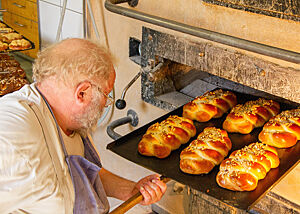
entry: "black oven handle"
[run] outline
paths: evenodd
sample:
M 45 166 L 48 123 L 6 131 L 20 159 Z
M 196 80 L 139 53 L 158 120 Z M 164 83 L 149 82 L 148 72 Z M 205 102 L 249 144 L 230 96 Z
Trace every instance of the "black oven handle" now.
M 163 27 L 205 39 L 223 44 L 238 48 L 253 52 L 272 57 L 291 62 L 295 63 L 300 64 L 300 53 L 287 50 L 251 41 L 235 37 L 204 29 L 171 20 L 148 14 L 129 8 L 123 7 L 116 5 L 120 3 L 128 2 L 130 6 L 135 6 L 138 4 L 138 0 L 105 0 L 105 8 L 110 11 L 118 14 L 139 20 Z
M 127 117 L 124 117 L 116 120 L 110 123 L 107 128 L 107 134 L 114 140 L 116 140 L 122 137 L 122 136 L 114 131 L 114 129 L 122 125 L 129 123 L 134 127 L 136 127 L 137 126 L 139 121 L 137 113 L 133 110 L 129 109 L 127 113 Z

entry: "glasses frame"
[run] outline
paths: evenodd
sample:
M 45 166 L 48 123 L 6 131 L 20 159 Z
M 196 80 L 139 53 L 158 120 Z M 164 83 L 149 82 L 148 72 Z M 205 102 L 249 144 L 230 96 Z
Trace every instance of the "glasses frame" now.
M 114 104 L 115 100 L 114 99 L 110 94 L 105 94 L 107 93 L 103 92 L 101 88 L 95 84 L 91 83 L 91 85 L 95 86 L 101 94 L 103 94 L 106 98 L 106 100 L 105 107 L 109 107 L 110 105 Z

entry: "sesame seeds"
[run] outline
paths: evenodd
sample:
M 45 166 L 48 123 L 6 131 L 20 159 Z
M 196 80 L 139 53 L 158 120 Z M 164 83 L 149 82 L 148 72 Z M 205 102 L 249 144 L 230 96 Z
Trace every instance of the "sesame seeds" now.
M 300 118 L 300 109 L 294 109 L 290 110 L 287 110 L 282 112 L 276 116 L 272 118 L 269 122 L 270 124 L 281 123 L 287 123 L 287 124 L 291 123 L 291 119 Z
M 258 98 L 260 99 L 253 101 L 249 101 L 242 105 L 243 104 L 239 104 L 234 107 L 231 112 L 235 113 L 236 115 L 241 116 L 245 114 L 256 114 L 257 112 L 257 108 L 260 107 L 271 106 L 273 105 L 273 101 L 271 100 L 267 100 L 262 98 Z
M 226 164 L 226 166 L 230 167 L 238 165 L 242 167 L 247 171 L 251 170 L 255 162 L 260 162 L 266 159 L 265 154 L 266 154 L 265 150 L 266 146 L 264 144 L 260 143 L 253 143 L 241 149 L 236 151 L 234 155 L 233 156 L 231 155 L 229 159 L 225 162 Z
M 252 143 L 254 144 L 250 144 L 250 145 L 243 148 L 242 150 L 249 154 L 252 154 L 256 156 L 264 155 L 265 154 L 265 150 L 263 149 L 265 148 L 264 144 L 258 143 Z
M 214 91 L 208 92 L 206 93 L 201 96 L 198 97 L 192 101 L 192 102 L 196 104 L 200 104 L 204 103 L 207 104 L 212 104 L 214 103 L 216 99 L 224 97 L 224 96 L 232 94 L 232 93 L 228 91 L 224 91 L 221 89 L 219 89 Z
M 214 127 L 207 127 L 209 128 L 205 128 L 202 133 L 200 133 L 198 137 L 197 138 L 197 139 L 205 141 L 214 141 L 218 140 L 222 141 L 223 139 L 223 135 L 221 134 L 221 130 Z

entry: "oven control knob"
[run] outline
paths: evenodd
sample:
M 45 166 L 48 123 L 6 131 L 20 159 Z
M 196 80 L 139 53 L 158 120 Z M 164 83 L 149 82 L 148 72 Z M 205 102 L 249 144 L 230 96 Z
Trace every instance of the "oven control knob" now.
M 126 101 L 122 99 L 118 99 L 115 104 L 115 106 L 119 109 L 124 109 L 126 106 Z

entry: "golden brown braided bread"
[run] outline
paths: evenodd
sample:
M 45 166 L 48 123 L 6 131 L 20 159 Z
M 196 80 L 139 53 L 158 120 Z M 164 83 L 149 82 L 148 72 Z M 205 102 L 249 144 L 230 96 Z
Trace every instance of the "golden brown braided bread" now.
M 233 93 L 229 91 L 224 91 L 221 89 L 210 92 L 208 92 L 203 95 L 196 98 L 192 101 L 183 106 L 183 117 L 190 118 L 188 119 L 196 120 L 200 122 L 204 122 L 208 121 L 213 118 L 219 118 L 226 112 L 230 109 L 237 104 L 236 95 Z
M 179 148 L 181 144 L 187 143 L 191 137 L 195 136 L 196 132 L 196 129 L 194 125 L 192 120 L 174 115 L 169 117 L 165 120 L 160 123 L 156 123 L 150 126 L 147 131 L 143 136 L 141 140 L 138 145 L 138 150 L 140 154 L 148 156 L 155 156 L 159 158 L 164 158 L 170 155 L 171 151 Z
M 220 170 L 217 175 L 216 178 L 218 185 L 224 188 L 236 191 L 250 191 L 254 190 L 257 186 L 258 180 L 263 179 L 271 168 L 276 168 L 279 164 L 279 160 L 276 149 L 267 145 L 260 143 L 253 143 L 240 150 L 234 151 L 228 158 L 223 161 L 220 166 Z
M 181 152 L 180 157 L 180 168 L 183 172 L 191 174 L 207 174 L 212 170 L 215 165 L 219 165 L 221 162 L 227 155 L 232 146 L 230 139 L 229 139 L 226 131 L 212 127 L 206 127 L 199 135 L 196 140 L 192 141 L 190 145 Z
M 229 132 L 238 132 L 243 134 L 247 134 L 251 132 L 255 128 L 263 126 L 266 121 L 267 121 L 272 117 L 279 113 L 280 107 L 278 103 L 272 100 L 268 100 L 261 98 L 257 100 L 253 101 L 249 101 L 244 104 L 239 104 L 235 106 L 227 116 L 223 124 L 223 129 Z
M 300 138 L 300 108 L 296 109 L 290 110 L 287 110 L 282 112 L 276 116 L 270 119 L 270 121 L 265 124 L 262 131 L 259 135 L 259 140 L 264 143 L 278 148 L 286 148 L 294 146 Z

